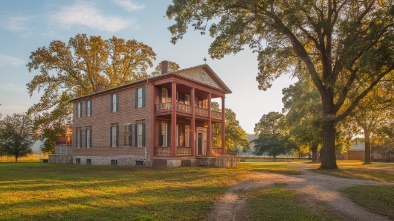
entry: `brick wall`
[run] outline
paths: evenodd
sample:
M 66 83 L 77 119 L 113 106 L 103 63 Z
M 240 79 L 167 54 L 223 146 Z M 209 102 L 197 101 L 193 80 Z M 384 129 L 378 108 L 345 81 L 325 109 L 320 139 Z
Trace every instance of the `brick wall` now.
M 140 157 L 151 156 L 152 151 L 151 134 L 151 127 L 152 121 L 151 117 L 152 111 L 152 88 L 150 83 L 146 83 L 108 92 L 103 92 L 88 98 L 83 99 L 73 102 L 73 131 L 76 131 L 76 128 L 82 128 L 82 148 L 76 148 L 76 133 L 73 133 L 73 148 L 74 164 L 76 156 L 82 157 L 85 156 L 93 157 L 98 156 L 127 156 Z M 145 124 L 145 147 L 135 147 L 134 125 L 140 120 L 144 120 Z M 136 89 L 141 87 L 145 84 L 145 107 L 139 108 L 135 108 L 135 97 Z M 118 147 L 110 147 L 110 126 L 116 123 L 119 127 L 119 138 Z M 124 124 L 132 123 L 132 142 L 131 146 L 124 146 Z M 110 112 L 110 94 L 119 94 L 118 112 Z M 92 128 L 92 148 L 85 148 L 85 129 Z M 92 116 L 86 116 L 86 100 L 92 100 Z M 82 117 L 77 119 L 77 103 L 82 101 Z M 92 160 L 92 163 L 97 160 Z

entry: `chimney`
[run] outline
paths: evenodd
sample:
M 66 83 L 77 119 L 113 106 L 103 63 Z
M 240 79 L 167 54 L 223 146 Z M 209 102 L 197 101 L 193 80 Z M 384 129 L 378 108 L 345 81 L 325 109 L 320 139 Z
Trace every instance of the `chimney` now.
M 168 73 L 168 61 L 162 61 L 161 64 L 161 74 L 165 74 Z
M 98 83 L 96 87 L 96 92 L 102 91 L 103 89 L 103 85 L 100 83 Z

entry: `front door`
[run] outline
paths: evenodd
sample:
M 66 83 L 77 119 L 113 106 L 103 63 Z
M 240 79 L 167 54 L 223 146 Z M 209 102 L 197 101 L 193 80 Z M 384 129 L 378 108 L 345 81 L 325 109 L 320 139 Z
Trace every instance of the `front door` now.
M 198 151 L 198 155 L 203 155 L 203 134 L 202 132 L 198 132 L 197 141 Z

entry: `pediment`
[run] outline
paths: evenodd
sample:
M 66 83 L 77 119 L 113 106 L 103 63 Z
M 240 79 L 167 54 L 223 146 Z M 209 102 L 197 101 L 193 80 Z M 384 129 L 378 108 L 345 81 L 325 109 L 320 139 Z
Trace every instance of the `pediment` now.
M 186 70 L 176 73 L 177 74 L 184 77 L 189 78 L 193 80 L 219 89 L 222 89 L 215 81 L 210 74 L 206 72 L 203 68 L 199 67 L 201 68 L 191 69 Z

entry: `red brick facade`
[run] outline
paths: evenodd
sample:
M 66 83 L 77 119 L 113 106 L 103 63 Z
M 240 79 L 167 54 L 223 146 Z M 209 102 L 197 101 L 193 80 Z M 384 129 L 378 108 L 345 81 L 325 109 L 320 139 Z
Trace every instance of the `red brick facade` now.
M 101 91 L 71 100 L 73 107 L 73 139 L 72 149 L 73 163 L 90 164 L 97 164 L 152 165 L 154 160 L 173 159 L 194 159 L 199 156 L 216 156 L 224 153 L 224 122 L 225 94 L 232 93 L 227 87 L 207 65 L 199 66 L 170 73 L 163 71 L 163 74 L 140 81 Z M 215 123 L 222 129 L 220 146 L 216 148 L 212 140 L 212 131 Z M 212 98 L 220 98 L 221 111 L 212 110 L 211 103 Z M 118 109 L 113 112 L 115 105 Z M 137 108 L 136 104 L 142 106 Z M 131 141 L 130 145 L 126 144 Z

